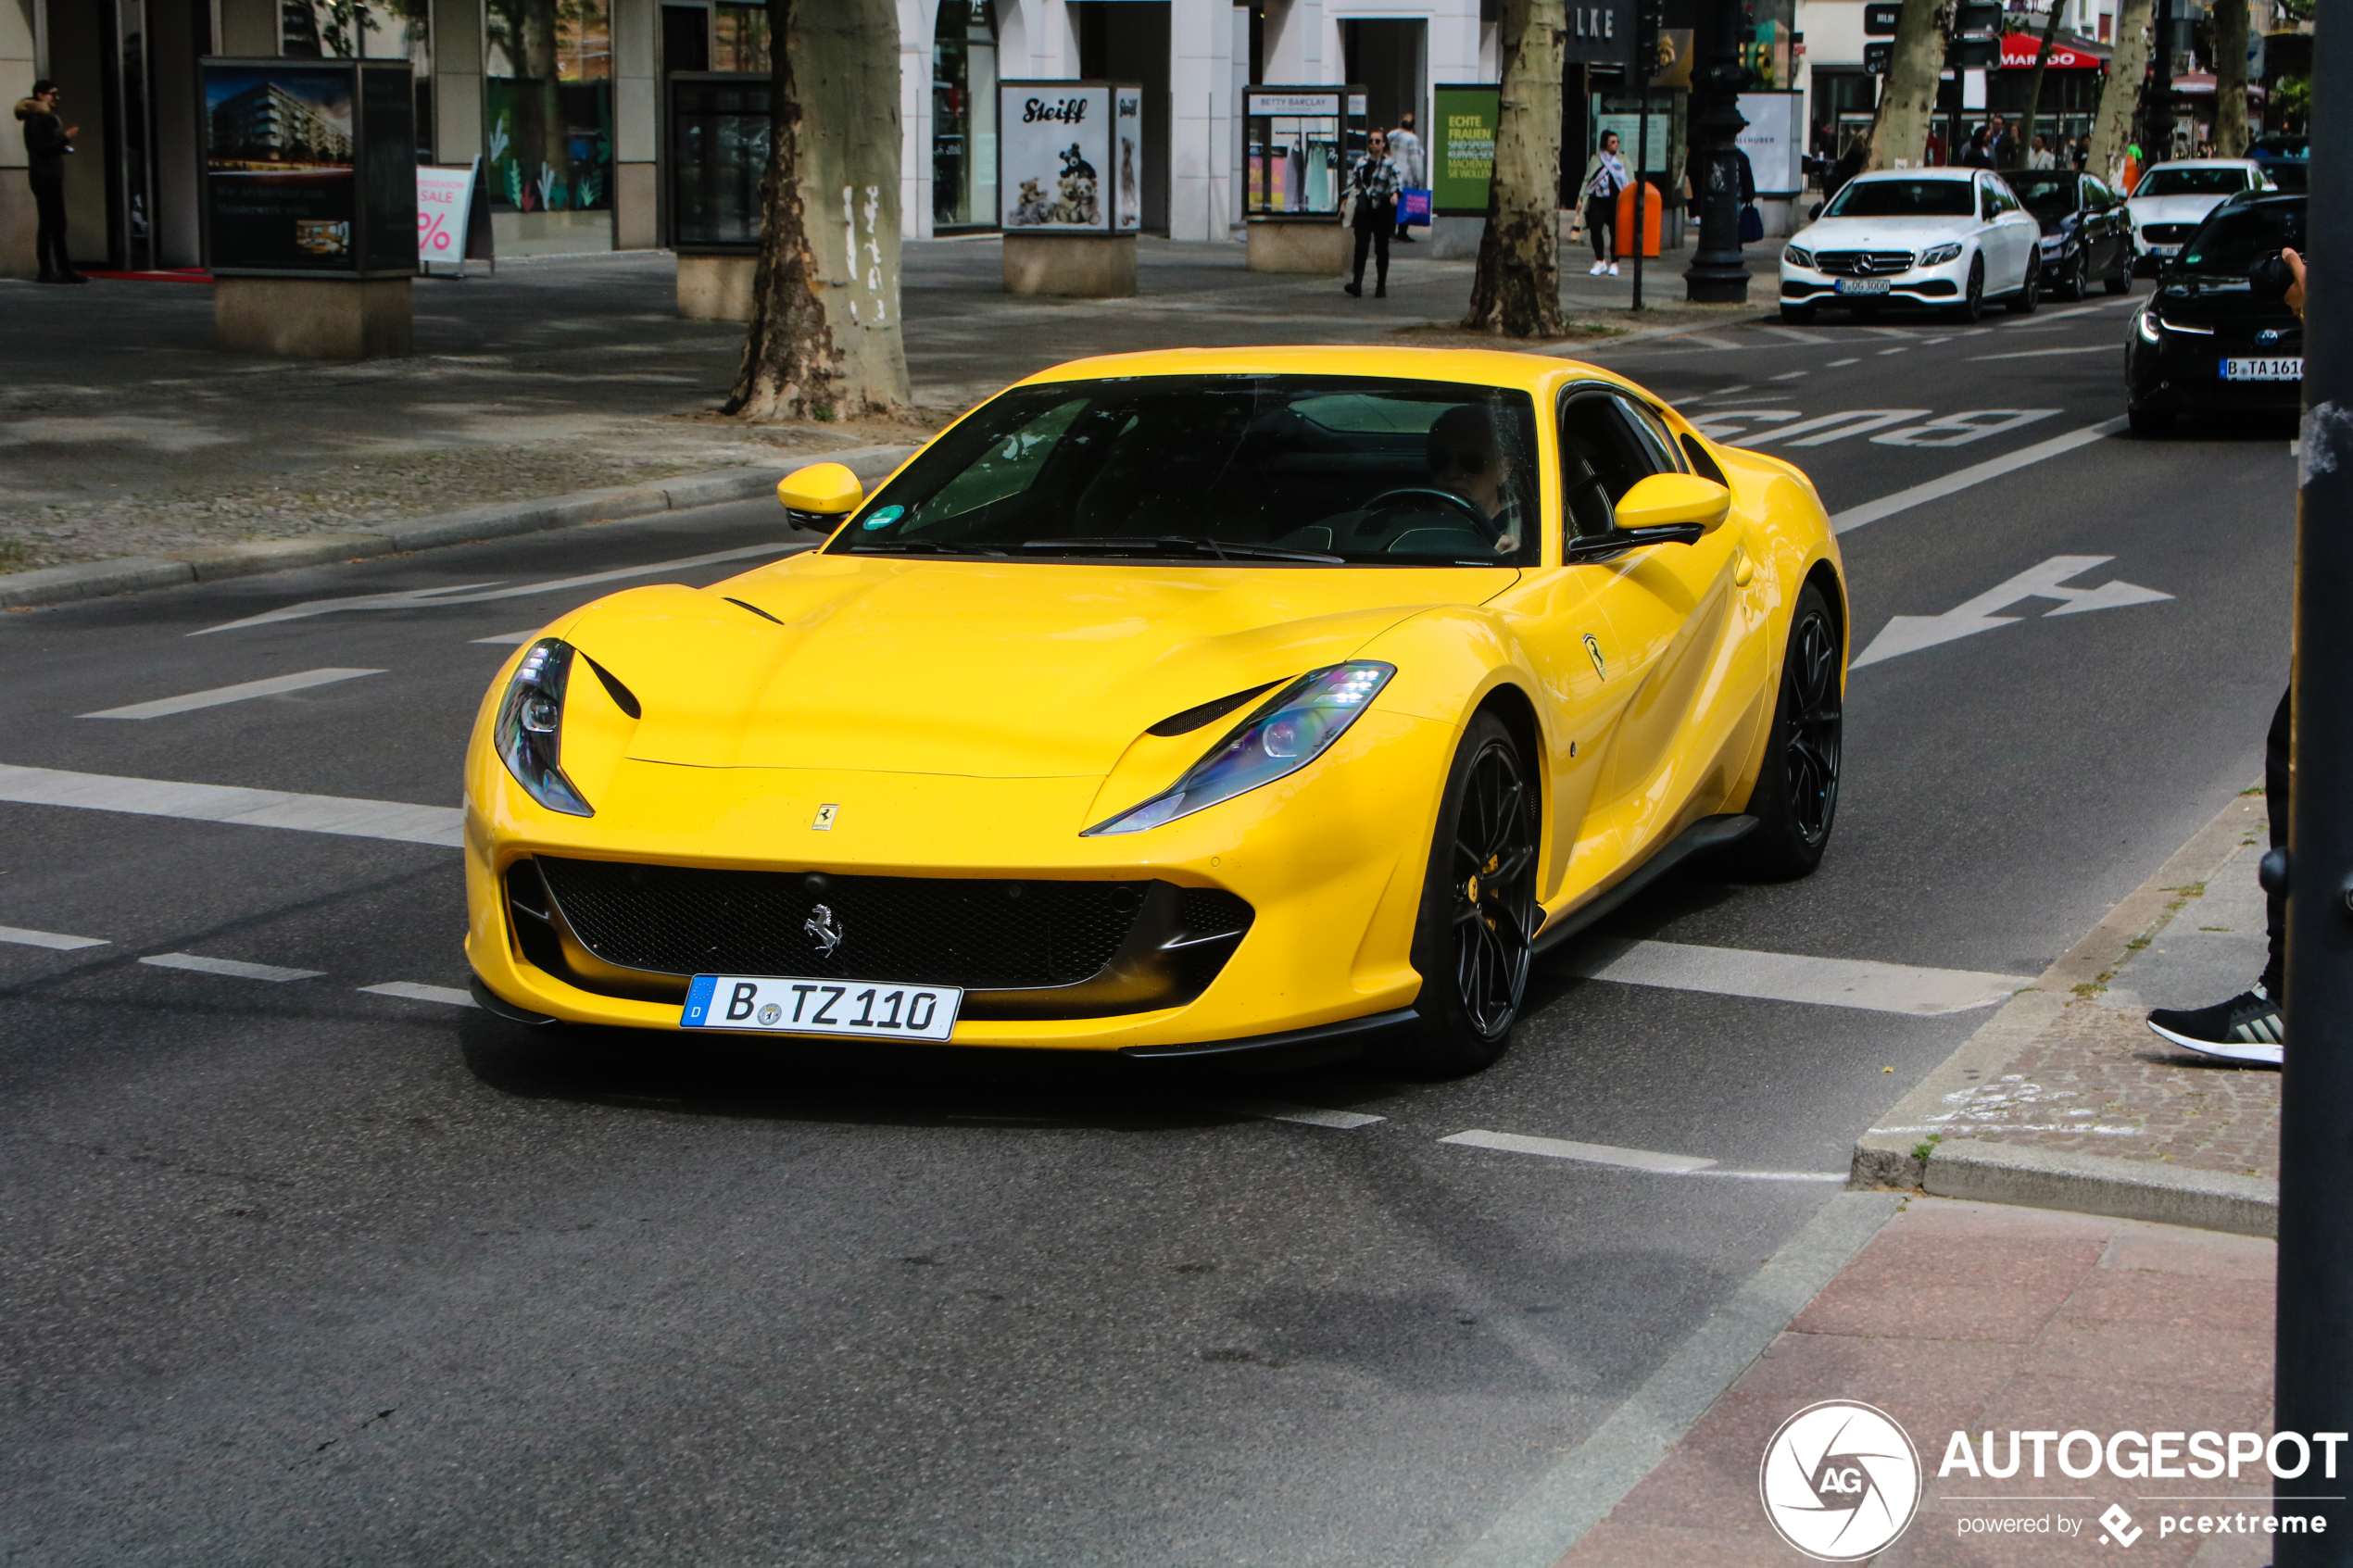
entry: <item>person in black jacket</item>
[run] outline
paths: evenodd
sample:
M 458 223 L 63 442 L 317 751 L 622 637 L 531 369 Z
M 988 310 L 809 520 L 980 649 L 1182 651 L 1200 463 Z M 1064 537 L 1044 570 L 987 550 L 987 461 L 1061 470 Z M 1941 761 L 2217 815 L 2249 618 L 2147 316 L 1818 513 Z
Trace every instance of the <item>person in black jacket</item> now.
M 15 106 L 28 155 L 28 176 L 37 213 L 36 248 L 41 282 L 81 283 L 88 280 L 74 271 L 68 253 L 63 157 L 73 151 L 72 139 L 79 128 L 63 126 L 57 109 L 60 92 L 54 82 L 44 78 L 34 83 L 32 94 Z

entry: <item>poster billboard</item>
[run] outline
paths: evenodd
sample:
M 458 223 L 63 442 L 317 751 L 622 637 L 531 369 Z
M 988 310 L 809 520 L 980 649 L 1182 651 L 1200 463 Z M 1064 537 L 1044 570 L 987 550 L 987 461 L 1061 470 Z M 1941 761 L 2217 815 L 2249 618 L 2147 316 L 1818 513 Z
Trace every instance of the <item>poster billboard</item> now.
M 202 62 L 208 263 L 214 272 L 362 276 L 414 273 L 418 255 L 412 81 L 406 62 L 208 58 Z
M 1429 157 L 1433 208 L 1440 216 L 1483 216 L 1488 212 L 1496 132 L 1500 115 L 1499 84 L 1439 84 L 1433 88 L 1434 109 Z
M 1006 232 L 1092 234 L 1132 233 L 1140 226 L 1142 169 L 1147 151 L 1142 144 L 1142 93 L 1139 84 L 1074 81 L 1008 81 L 999 83 L 998 190 L 1000 225 Z
M 1738 96 L 1739 111 L 1748 123 L 1736 137 L 1736 144 L 1749 158 L 1756 192 L 1761 195 L 1793 196 L 1804 187 L 1803 161 L 1805 136 L 1802 95 L 1794 92 L 1768 92 L 1743 93 Z

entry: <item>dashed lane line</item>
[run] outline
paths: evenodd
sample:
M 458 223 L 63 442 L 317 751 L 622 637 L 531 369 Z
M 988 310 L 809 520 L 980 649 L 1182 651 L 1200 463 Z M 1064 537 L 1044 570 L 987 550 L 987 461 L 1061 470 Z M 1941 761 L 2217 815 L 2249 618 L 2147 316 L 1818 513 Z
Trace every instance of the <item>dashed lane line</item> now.
M 297 672 L 82 714 L 82 719 L 150 720 L 242 701 L 294 692 L 387 671 L 377 669 L 328 668 Z
M 1831 361 L 1828 368 L 1842 368 L 1858 363 L 1860 358 L 1849 358 Z
M 462 813 L 460 809 L 98 774 L 0 764 L 0 801 L 72 808 L 456 847 L 462 845 Z
M 283 983 L 322 976 L 325 972 L 294 969 L 175 952 L 143 957 L 137 961 L 150 966 L 271 983 Z
M 2100 353 L 2120 353 L 2120 345 L 2110 344 L 2055 347 L 1983 356 L 1972 357 L 1969 362 L 1984 362 L 2022 358 Z
M 499 633 L 470 640 L 474 645 L 520 646 L 538 636 L 538 628 Z
M 1440 1143 L 1516 1153 L 1673 1175 L 1804 1183 L 1844 1183 L 1849 1173 L 1780 1172 L 1729 1169 L 1709 1159 L 1478 1129 L 1473 1129 L 1437 1139 Z
M 109 945 L 107 940 L 30 929 L 0 926 L 0 943 L 38 947 L 61 951 L 69 951 Z
M 1353 1130 L 1383 1122 L 1385 1118 L 1378 1115 L 1320 1109 L 1280 1102 L 1250 1101 L 1246 1102 L 1221 1102 L 1215 1109 L 1259 1119 L 1278 1121 L 1340 1130 Z
M 1831 520 L 1835 533 L 1843 533 L 2085 445 L 2124 430 L 2129 421 L 2120 417 L 2069 433 L 1835 514 Z
M 362 993 L 457 1007 L 474 1008 L 478 1005 L 471 994 L 465 990 L 409 982 L 391 982 L 357 988 Z
M 1757 330 L 1793 342 L 1810 345 L 1827 344 L 1838 341 L 1830 337 L 1792 328 L 1771 325 L 1763 325 Z
M 1965 1011 L 2003 1002 L 2033 982 L 2033 977 L 1644 940 L 1592 941 L 1564 957 L 1554 966 L 1588 979 L 1755 998 L 1929 1016 Z

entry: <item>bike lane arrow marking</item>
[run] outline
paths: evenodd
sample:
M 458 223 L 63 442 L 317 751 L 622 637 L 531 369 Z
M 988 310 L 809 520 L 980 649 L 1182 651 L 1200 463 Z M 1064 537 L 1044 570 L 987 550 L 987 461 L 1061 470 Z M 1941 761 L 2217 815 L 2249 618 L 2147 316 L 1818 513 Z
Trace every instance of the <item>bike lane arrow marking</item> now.
M 2063 556 L 2051 558 L 1938 616 L 1893 616 L 1862 654 L 1851 661 L 1851 670 L 2014 623 L 2024 617 L 1994 613 L 2030 597 L 2061 601 L 2048 615 L 2061 615 L 2169 600 L 2174 596 L 2116 580 L 2094 588 L 2061 586 L 2065 581 L 2114 559 L 2110 557 Z

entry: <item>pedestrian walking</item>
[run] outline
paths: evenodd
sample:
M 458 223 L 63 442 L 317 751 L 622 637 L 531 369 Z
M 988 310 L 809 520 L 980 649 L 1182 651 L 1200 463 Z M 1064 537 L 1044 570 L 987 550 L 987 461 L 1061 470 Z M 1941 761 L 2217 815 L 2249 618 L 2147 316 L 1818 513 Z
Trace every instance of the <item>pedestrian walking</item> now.
M 2034 139 L 2028 161 L 2028 169 L 2035 170 L 2050 170 L 2056 169 L 2056 156 L 2046 137 L 2038 134 Z
M 1579 187 L 1582 196 L 1585 222 L 1596 258 L 1589 275 L 1619 275 L 1614 239 L 1618 194 L 1630 185 L 1630 179 L 1619 155 L 1620 139 L 1615 131 L 1604 131 L 1595 152 L 1590 157 Z
M 1385 132 L 1376 130 L 1370 133 L 1367 152 L 1358 159 L 1349 176 L 1347 198 L 1351 205 L 1350 221 L 1354 231 L 1353 274 L 1343 292 L 1360 298 L 1368 248 L 1377 259 L 1376 298 L 1385 297 L 1390 237 L 1395 226 L 1396 193 L 1399 187 L 1397 168 L 1390 157 Z
M 2266 887 L 2267 962 L 2254 987 L 2226 1001 L 2197 1010 L 2155 1010 L 2146 1018 L 2148 1027 L 2164 1039 L 2202 1054 L 2237 1061 L 2276 1065 L 2284 1063 L 2284 989 L 2286 923 L 2286 894 Z M 2265 791 L 2271 847 L 2277 851 L 2287 847 L 2293 782 L 2291 746 L 2294 689 L 2292 683 L 2271 718 L 2265 745 Z M 2279 253 L 2293 280 L 2283 296 L 2300 320 L 2305 310 L 2306 263 L 2291 247 Z
M 1416 115 L 1408 111 L 1401 115 L 1398 126 L 1389 133 L 1390 159 L 1397 167 L 1401 186 L 1413 190 L 1428 190 L 1424 150 L 1415 129 Z M 1394 236 L 1399 242 L 1413 243 L 1409 228 L 1402 220 L 1402 211 Z
M 1957 162 L 1959 166 L 1976 169 L 1989 169 L 1993 167 L 1989 148 L 1989 131 L 1985 124 L 1982 123 L 1971 132 L 1967 144 Z
M 1997 113 L 1991 116 L 1986 126 L 1987 133 L 1986 149 L 1989 160 L 1984 167 L 1995 169 L 2013 168 L 2017 144 L 2008 131 L 2005 117 Z
M 36 211 L 36 249 L 40 282 L 83 283 L 89 281 L 74 270 L 69 256 L 64 183 L 64 157 L 73 151 L 72 139 L 80 128 L 63 126 L 58 110 L 61 93 L 52 79 L 36 80 L 31 94 L 15 106 L 28 156 L 28 176 Z

